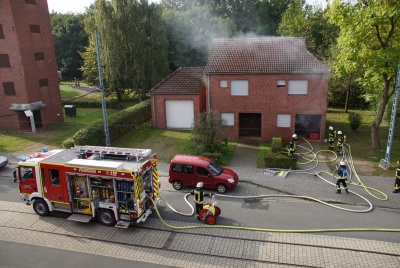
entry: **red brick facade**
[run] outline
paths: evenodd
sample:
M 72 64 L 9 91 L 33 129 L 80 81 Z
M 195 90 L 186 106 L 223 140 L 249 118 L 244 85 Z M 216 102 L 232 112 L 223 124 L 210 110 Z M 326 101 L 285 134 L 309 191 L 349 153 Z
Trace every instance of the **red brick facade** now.
M 4 38 L 0 38 L 0 55 L 8 55 L 10 66 L 6 67 L 0 65 L 0 117 L 0 129 L 15 130 L 30 130 L 29 118 L 25 115 L 24 110 L 31 109 L 34 115 L 36 127 L 45 127 L 58 122 L 63 122 L 63 115 L 55 55 L 50 22 L 50 17 L 46 0 L 2 0 L 0 11 L 0 24 L 4 34 Z M 8 86 L 13 85 L 13 91 Z
M 295 121 L 296 115 L 307 114 L 321 115 L 322 119 L 320 129 L 319 137 L 324 137 L 325 133 L 325 121 L 327 105 L 328 81 L 330 75 L 324 74 L 301 75 L 297 74 L 221 74 L 217 75 L 210 75 L 210 88 L 207 92 L 209 95 L 210 106 L 207 102 L 207 107 L 218 113 L 234 113 L 234 125 L 229 127 L 230 138 L 236 139 L 240 137 L 239 132 L 239 113 L 252 113 L 261 114 L 261 134 L 259 138 L 262 140 L 270 141 L 273 136 L 280 136 L 285 140 L 289 140 L 295 131 Z M 288 94 L 288 84 L 289 80 L 308 80 L 308 96 L 297 96 Z M 230 80 L 248 80 L 248 96 L 232 96 L 230 92 Z M 291 128 L 277 127 L 277 114 L 291 114 Z M 286 87 L 277 87 L 277 80 L 282 80 L 286 81 Z M 220 87 L 220 80 L 226 80 L 228 85 L 225 89 Z

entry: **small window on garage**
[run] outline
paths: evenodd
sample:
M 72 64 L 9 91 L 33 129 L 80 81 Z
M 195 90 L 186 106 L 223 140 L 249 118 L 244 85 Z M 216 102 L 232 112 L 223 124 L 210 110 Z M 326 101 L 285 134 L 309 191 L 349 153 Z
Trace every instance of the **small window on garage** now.
M 41 30 L 39 25 L 30 25 L 30 32 L 33 33 L 41 33 Z
M 287 86 L 286 85 L 286 81 L 284 80 L 277 80 L 277 87 L 279 88 Z
M 235 125 L 234 124 L 234 113 L 221 113 L 221 119 L 224 125 L 231 126 Z
M 308 81 L 306 80 L 290 80 L 288 84 L 288 94 L 291 95 L 299 95 L 303 96 L 307 95 L 308 91 Z
M 277 117 L 277 127 L 282 127 L 289 128 L 291 124 L 291 115 L 287 114 L 278 114 Z
M 16 95 L 15 91 L 14 84 L 13 82 L 3 82 L 4 95 L 5 94 L 7 96 L 14 96 Z
M 0 54 L 0 67 L 4 67 L 7 68 L 11 67 L 10 64 L 9 58 L 8 54 Z
M 44 53 L 34 53 L 34 56 L 36 61 L 40 61 L 45 59 Z
M 226 88 L 228 85 L 227 80 L 220 80 L 220 87 L 222 88 Z
M 231 83 L 231 95 L 234 96 L 248 96 L 248 81 L 246 80 L 232 80 Z
M 48 79 L 40 79 L 39 82 L 39 87 L 45 87 L 49 85 L 48 83 Z

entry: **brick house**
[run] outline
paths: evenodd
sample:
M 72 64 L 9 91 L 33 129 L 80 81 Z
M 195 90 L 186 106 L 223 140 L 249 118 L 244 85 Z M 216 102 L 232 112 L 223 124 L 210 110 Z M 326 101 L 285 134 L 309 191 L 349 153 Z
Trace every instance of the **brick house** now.
M 220 39 L 214 41 L 204 71 L 202 80 L 204 84 L 205 93 L 197 93 L 199 98 L 205 97 L 206 111 L 212 110 L 218 114 L 226 121 L 231 139 L 258 139 L 268 141 L 274 136 L 280 136 L 285 140 L 289 140 L 292 134 L 296 133 L 301 137 L 318 140 L 324 139 L 325 131 L 325 122 L 327 106 L 328 82 L 331 71 L 312 55 L 306 48 L 304 39 L 287 37 L 266 37 L 264 38 L 232 39 Z M 158 97 L 157 102 L 153 102 L 153 119 L 156 117 L 156 128 L 170 127 L 157 121 L 157 115 L 162 121 L 162 115 L 169 112 L 157 106 L 163 101 Z M 174 85 L 170 83 L 168 98 L 177 101 L 187 97 L 174 90 Z M 179 80 L 180 73 L 176 72 L 170 75 L 168 79 Z M 158 90 L 158 85 L 152 89 L 154 93 Z M 174 113 L 180 113 L 177 106 Z M 156 98 L 153 92 L 152 94 L 153 101 Z M 201 111 L 195 109 L 196 113 Z
M 31 130 L 30 120 L 24 112 L 30 110 L 33 115 L 36 128 L 44 127 L 64 120 L 60 94 L 53 40 L 51 28 L 50 17 L 46 0 L 2 0 L 0 10 L 0 118 L 0 129 L 15 130 Z

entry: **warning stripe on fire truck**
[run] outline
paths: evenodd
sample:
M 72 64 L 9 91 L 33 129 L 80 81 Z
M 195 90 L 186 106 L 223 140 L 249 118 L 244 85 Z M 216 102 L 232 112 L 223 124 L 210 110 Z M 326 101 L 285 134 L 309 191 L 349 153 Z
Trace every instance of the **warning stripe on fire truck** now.
M 157 198 L 158 196 L 158 172 L 156 160 L 155 158 L 153 161 L 152 159 L 152 167 L 153 165 L 152 174 L 153 185 L 154 193 L 154 198 Z

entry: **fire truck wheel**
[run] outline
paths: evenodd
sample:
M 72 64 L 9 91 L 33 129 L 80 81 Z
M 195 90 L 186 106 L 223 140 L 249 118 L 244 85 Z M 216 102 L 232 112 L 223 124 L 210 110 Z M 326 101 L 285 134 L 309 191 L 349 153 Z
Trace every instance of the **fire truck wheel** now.
M 116 223 L 115 217 L 113 211 L 108 209 L 100 209 L 98 212 L 98 219 L 100 223 L 106 226 L 114 226 Z
M 216 222 L 216 218 L 212 215 L 208 215 L 207 217 L 206 215 L 205 222 L 210 225 L 214 225 Z
M 176 181 L 173 181 L 172 185 L 174 189 L 179 190 L 181 190 L 183 185 L 182 186 L 182 182 L 178 180 L 174 180 Z
M 48 216 L 50 212 L 48 206 L 44 200 L 40 199 L 35 199 L 33 203 L 33 208 L 36 213 L 40 216 Z
M 216 187 L 216 191 L 217 189 L 218 193 L 223 194 L 227 191 L 227 189 L 226 185 L 222 184 L 218 184 Z

